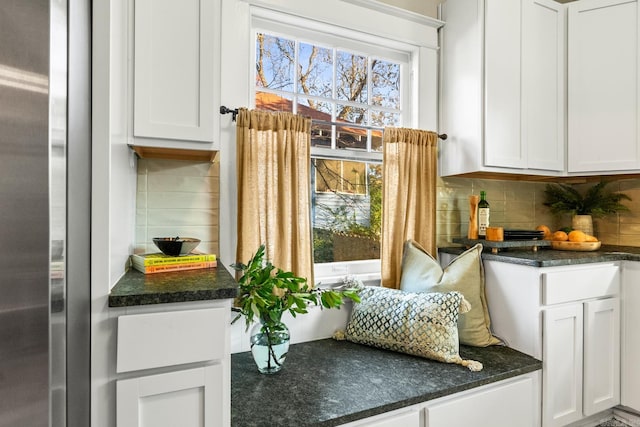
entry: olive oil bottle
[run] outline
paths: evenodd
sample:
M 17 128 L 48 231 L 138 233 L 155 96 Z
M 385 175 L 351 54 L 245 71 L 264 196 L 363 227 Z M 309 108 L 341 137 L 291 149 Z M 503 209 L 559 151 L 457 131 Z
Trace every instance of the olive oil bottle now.
M 481 240 L 486 238 L 486 231 L 489 226 L 490 220 L 490 205 L 486 198 L 486 192 L 481 190 L 480 195 L 480 200 L 478 204 L 478 236 Z

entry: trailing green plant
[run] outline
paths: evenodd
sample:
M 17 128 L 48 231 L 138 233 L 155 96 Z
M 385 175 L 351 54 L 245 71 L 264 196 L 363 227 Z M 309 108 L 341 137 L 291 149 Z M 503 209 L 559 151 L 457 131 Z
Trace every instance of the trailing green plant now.
M 622 200 L 632 200 L 629 196 L 624 193 L 605 191 L 608 181 L 602 181 L 591 187 L 583 194 L 570 185 L 561 183 L 547 184 L 545 191 L 545 200 L 543 204 L 549 207 L 552 213 L 556 214 L 565 213 L 570 213 L 574 215 L 590 215 L 594 217 L 602 217 L 622 211 L 627 211 L 630 209 L 621 203 Z
M 294 317 L 308 312 L 307 308 L 309 304 L 319 305 L 323 308 L 339 308 L 347 298 L 356 302 L 360 301 L 358 294 L 359 288 L 347 284 L 339 288 L 325 289 L 309 286 L 306 278 L 298 277 L 292 273 L 276 267 L 269 261 L 265 260 L 265 246 L 261 245 L 247 264 L 239 263 L 230 266 L 243 274 L 238 282 L 239 290 L 234 310 L 238 313 L 231 323 L 235 322 L 244 315 L 247 329 L 256 320 L 260 320 L 263 324 L 272 325 L 279 323 L 283 313 L 287 311 Z

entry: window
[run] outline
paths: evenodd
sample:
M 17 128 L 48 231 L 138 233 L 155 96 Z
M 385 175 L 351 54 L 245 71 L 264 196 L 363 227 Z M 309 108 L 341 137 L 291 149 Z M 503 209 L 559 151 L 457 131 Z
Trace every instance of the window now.
M 259 109 L 299 113 L 312 118 L 312 223 L 314 231 L 314 261 L 320 263 L 373 259 L 380 259 L 380 243 L 382 176 L 382 130 L 384 126 L 403 126 L 403 117 L 408 117 L 410 54 L 369 40 L 363 42 L 322 32 L 273 23 L 255 31 L 255 106 Z

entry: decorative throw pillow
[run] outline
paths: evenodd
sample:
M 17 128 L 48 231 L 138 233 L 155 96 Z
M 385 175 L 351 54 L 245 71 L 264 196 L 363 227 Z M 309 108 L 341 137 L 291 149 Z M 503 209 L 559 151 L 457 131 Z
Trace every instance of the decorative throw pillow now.
M 346 339 L 353 342 L 432 359 L 443 362 L 460 364 L 474 371 L 483 369 L 481 363 L 469 360 L 464 360 L 460 357 L 457 325 L 458 313 L 469 309 L 469 306 L 460 292 L 438 293 L 410 293 L 382 287 L 365 287 L 359 292 L 360 302 L 354 305 L 345 334 Z
M 414 240 L 408 240 L 404 246 L 401 274 L 400 290 L 411 292 L 444 292 L 457 291 L 462 293 L 464 297 L 471 305 L 471 310 L 467 313 L 460 315 L 458 326 L 460 344 L 482 347 L 501 343 L 501 341 L 492 335 L 490 328 L 490 319 L 486 301 L 484 274 L 481 258 L 482 245 L 478 244 L 464 252 L 455 259 L 443 270 L 438 262 Z

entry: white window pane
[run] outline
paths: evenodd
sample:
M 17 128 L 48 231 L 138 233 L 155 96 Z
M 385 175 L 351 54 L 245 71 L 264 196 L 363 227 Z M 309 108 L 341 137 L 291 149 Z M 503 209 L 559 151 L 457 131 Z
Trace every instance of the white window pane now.
M 372 59 L 372 74 L 371 78 L 372 94 L 371 104 L 373 105 L 396 109 L 400 109 L 400 65 L 395 63 L 390 62 L 377 59 Z
M 262 110 L 275 111 L 281 111 L 292 112 L 292 105 L 291 97 L 287 96 L 283 96 L 265 92 L 256 91 L 255 101 L 255 105 L 256 109 Z
M 332 49 L 325 48 L 305 43 L 299 43 L 298 71 L 298 92 L 303 94 L 323 97 L 328 98 L 332 98 L 333 76 L 333 66 Z
M 294 69 L 295 41 L 281 37 L 277 37 L 262 33 L 258 33 L 256 37 L 256 86 L 270 89 L 286 91 L 293 91 Z
M 353 54 L 348 52 L 338 51 L 336 57 L 336 93 L 337 99 L 362 103 L 367 103 L 367 58 L 363 56 Z
M 312 208 L 314 235 L 314 262 L 319 263 L 368 259 L 379 259 L 380 226 L 381 222 L 381 194 L 382 190 L 381 165 L 370 165 L 360 162 L 313 159 L 313 178 L 315 191 L 312 192 Z

